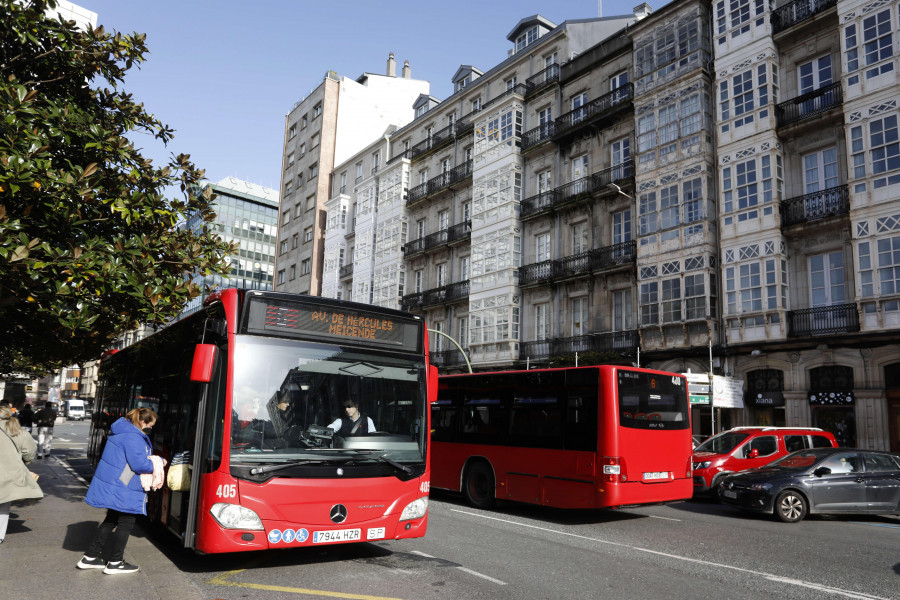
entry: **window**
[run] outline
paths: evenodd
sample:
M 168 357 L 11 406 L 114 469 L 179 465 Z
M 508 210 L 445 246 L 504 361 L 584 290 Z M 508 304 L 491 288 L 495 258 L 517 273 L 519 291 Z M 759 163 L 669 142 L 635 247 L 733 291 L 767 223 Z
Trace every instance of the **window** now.
M 544 340 L 550 338 L 549 321 L 549 304 L 539 304 L 535 306 L 535 340 Z
M 877 174 L 900 168 L 900 143 L 898 143 L 898 132 L 897 115 L 869 121 L 870 139 L 870 149 L 873 173 Z
M 416 222 L 416 229 L 417 239 L 425 238 L 426 232 L 426 219 L 421 219 Z
M 538 26 L 533 26 L 516 38 L 516 53 L 532 43 L 538 39 Z
M 306 151 L 306 143 L 304 142 L 305 143 L 301 143 L 300 147 L 299 152 L 300 157 L 303 157 L 305 155 Z
M 424 289 L 424 270 L 415 270 L 414 273 L 414 293 L 421 293 Z
M 467 255 L 467 257 L 461 257 L 459 260 L 459 281 L 464 281 L 469 279 L 469 271 L 470 259 Z
M 298 174 L 297 179 L 297 184 L 298 188 L 302 187 L 304 182 L 304 175 L 302 172 Z
M 542 262 L 550 259 L 550 236 L 549 232 L 544 234 L 536 235 L 534 239 L 535 249 L 535 262 Z
M 589 251 L 588 240 L 588 223 L 577 223 L 572 226 L 572 251 L 573 255 L 580 254 Z
M 662 280 L 662 298 L 663 322 L 676 322 L 681 320 L 681 280 L 677 278 Z
M 552 174 L 550 170 L 548 170 L 537 174 L 537 192 L 540 194 L 551 191 L 553 186 L 552 185 Z
M 877 241 L 877 256 L 878 274 L 882 295 L 891 295 L 900 293 L 900 236 L 891 238 L 881 239 Z
M 318 165 L 319 164 L 315 163 L 309 167 L 309 179 L 311 180 L 316 177 L 317 177 L 318 173 Z
M 307 127 L 308 123 L 308 117 L 305 113 L 301 119 L 301 129 L 305 129 Z
M 588 300 L 585 296 L 584 298 L 576 298 L 572 300 L 572 328 L 571 335 L 576 337 L 588 334 Z
M 307 196 L 306 203 L 306 211 L 311 210 L 315 208 L 316 204 L 316 199 L 314 194 Z
M 829 306 L 846 302 L 844 266 L 844 259 L 842 250 L 829 253 L 809 256 L 809 266 L 810 306 L 814 307 Z
M 626 86 L 628 82 L 628 76 L 627 71 L 623 71 L 616 74 L 611 77 L 610 80 L 609 90 L 612 91 Z
M 287 225 L 290 221 L 290 209 L 282 212 L 282 225 Z
M 311 259 L 306 259 L 301 262 L 301 275 L 306 275 L 310 273 L 311 271 Z
M 469 321 L 468 317 L 461 317 L 458 322 L 458 335 L 457 340 L 460 345 L 464 349 L 468 347 L 469 341 L 468 336 L 469 326 Z
M 344 171 L 340 173 L 340 182 L 339 193 L 343 194 L 346 192 L 347 178 L 347 173 L 348 172 Z
M 558 52 L 554 52 L 544 57 L 544 67 L 547 68 L 558 64 Z
M 318 103 L 314 106 L 313 111 L 313 119 L 318 118 L 322 113 L 322 103 Z
M 660 211 L 660 228 L 664 230 L 679 226 L 680 222 L 678 191 L 678 185 L 674 185 L 664 187 L 659 190 L 659 195 L 660 201 L 659 205 Z
M 811 92 L 828 85 L 832 83 L 832 74 L 831 55 L 826 55 L 798 66 L 799 90 L 801 95 Z
M 296 265 L 291 265 L 291 266 L 289 270 L 289 279 L 292 280 L 296 279 Z
M 630 138 L 625 137 L 611 142 L 610 147 L 610 161 L 612 166 L 620 165 L 630 160 Z M 621 176 L 616 178 L 624 177 L 624 172 Z
M 657 199 L 655 190 L 640 195 L 639 200 L 639 235 L 644 236 L 655 233 L 658 229 Z
M 621 290 L 613 292 L 613 331 L 625 331 L 634 329 L 634 312 L 632 296 L 632 290 Z
M 289 139 L 293 139 L 296 135 L 296 125 L 291 125 L 289 128 L 289 133 L 288 135 Z
M 753 110 L 754 106 L 753 91 L 752 70 L 749 70 L 732 77 L 732 97 L 734 113 L 734 117 L 739 117 Z M 736 127 L 746 123 L 752 122 L 752 115 L 738 120 L 734 123 Z
M 289 167 L 293 166 L 293 165 L 295 161 L 294 157 L 294 153 L 293 152 L 288 154 L 287 161 L 287 166 Z
M 278 271 L 277 275 L 276 280 L 278 284 L 284 284 L 285 280 L 286 270 L 283 269 Z
M 517 83 L 517 78 L 518 77 L 514 76 L 505 81 L 505 88 L 507 92 L 512 90 L 516 87 Z
M 279 249 L 279 254 L 285 254 L 288 250 L 288 240 L 285 239 L 280 242 Z
M 307 243 L 312 241 L 313 237 L 313 227 L 311 226 L 305 229 L 303 234 L 304 236 L 304 243 Z
M 295 206 L 294 213 L 294 219 L 298 218 L 302 215 L 303 211 L 303 206 L 302 204 L 298 202 Z
M 449 210 L 443 210 L 438 213 L 438 220 L 439 224 L 438 227 L 438 231 L 443 231 L 449 228 Z
M 836 187 L 838 183 L 837 150 L 833 147 L 821 151 L 809 154 L 803 156 L 804 178 L 804 193 L 809 194 Z
M 760 436 L 752 439 L 741 448 L 740 455 L 743 458 L 751 458 L 750 453 L 755 449 L 759 457 L 769 456 L 778 452 L 777 438 L 774 436 Z
M 436 280 L 437 287 L 441 287 L 447 284 L 447 266 L 446 262 L 441 264 L 437 265 L 436 274 Z
M 310 141 L 310 150 L 314 149 L 319 146 L 319 135 L 318 133 L 311 136 Z
M 706 317 L 705 283 L 704 278 L 704 274 L 700 273 L 689 275 L 685 275 L 684 280 L 685 314 L 685 319 L 702 319 Z
M 373 164 L 372 171 L 373 174 L 377 172 L 380 166 L 380 151 L 373 152 L 372 159 Z
M 291 246 L 292 249 L 296 249 L 299 245 L 299 241 L 300 235 L 296 233 L 292 235 Z
M 293 182 L 289 180 L 289 181 L 286 182 L 285 187 L 285 196 L 287 196 L 291 194 L 293 190 Z
M 356 163 L 356 182 L 358 183 L 362 180 L 363 176 L 363 164 L 361 160 L 360 162 Z
M 627 209 L 613 214 L 613 244 L 620 244 L 632 240 L 631 210 Z
M 658 304 L 659 298 L 659 286 L 658 282 L 654 281 L 640 284 L 640 299 L 641 325 L 650 325 L 659 323 L 659 308 Z
M 587 92 L 583 92 L 571 98 L 572 116 L 572 123 L 574 124 L 579 122 L 585 118 L 587 114 L 585 108 L 584 108 L 587 103 Z

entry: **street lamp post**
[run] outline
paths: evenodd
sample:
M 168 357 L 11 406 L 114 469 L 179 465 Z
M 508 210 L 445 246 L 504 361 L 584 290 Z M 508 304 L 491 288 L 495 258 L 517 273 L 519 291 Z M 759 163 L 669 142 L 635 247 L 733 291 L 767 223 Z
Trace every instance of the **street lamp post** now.
M 442 336 L 448 339 L 458 348 L 462 355 L 467 365 L 469 373 L 473 373 L 472 367 L 470 362 L 465 352 L 458 342 L 452 337 L 444 332 L 432 329 L 426 329 L 430 333 L 434 333 Z

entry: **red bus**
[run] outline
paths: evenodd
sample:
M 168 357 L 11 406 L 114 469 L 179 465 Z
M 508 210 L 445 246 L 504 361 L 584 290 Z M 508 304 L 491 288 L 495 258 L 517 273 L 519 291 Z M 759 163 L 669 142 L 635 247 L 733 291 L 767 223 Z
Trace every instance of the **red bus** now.
M 179 537 L 185 546 L 203 554 L 419 537 L 426 533 L 429 483 L 429 399 L 436 397 L 437 369 L 428 365 L 426 324 L 420 317 L 399 311 L 322 298 L 281 293 L 227 289 L 208 296 L 202 310 L 101 361 L 97 403 L 91 426 L 89 456 L 97 464 L 111 423 L 134 407 L 147 406 L 160 415 L 151 437 L 155 452 L 170 461 L 169 474 L 180 474 L 148 498 L 148 516 Z M 339 429 L 348 398 L 356 401 L 365 432 Z
M 691 498 L 693 491 L 691 472 L 692 443 L 686 380 L 680 374 L 618 366 L 593 366 L 441 376 L 437 401 L 432 407 L 432 486 L 462 492 L 470 504 L 483 509 L 492 506 L 497 498 L 561 508 L 595 508 L 667 502 Z

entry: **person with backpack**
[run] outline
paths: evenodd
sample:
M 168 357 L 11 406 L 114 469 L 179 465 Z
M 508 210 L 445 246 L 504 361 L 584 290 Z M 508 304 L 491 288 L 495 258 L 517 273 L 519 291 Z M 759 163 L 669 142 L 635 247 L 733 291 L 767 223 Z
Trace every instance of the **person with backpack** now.
M 38 439 L 37 458 L 42 460 L 45 456 L 49 458 L 52 442 L 54 426 L 58 413 L 54 408 L 52 402 L 48 401 L 42 409 L 36 413 L 34 418 L 38 429 Z
M 35 412 L 34 412 L 30 403 L 26 403 L 18 415 L 18 419 L 21 426 L 24 429 L 31 434 L 33 425 Z

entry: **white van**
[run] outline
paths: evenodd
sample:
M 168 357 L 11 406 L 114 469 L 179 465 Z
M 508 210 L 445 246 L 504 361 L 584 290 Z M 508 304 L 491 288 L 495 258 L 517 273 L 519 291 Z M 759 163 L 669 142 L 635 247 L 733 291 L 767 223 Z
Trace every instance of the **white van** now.
M 81 420 L 85 418 L 85 405 L 84 400 L 75 398 L 66 400 L 66 418 L 69 420 Z

